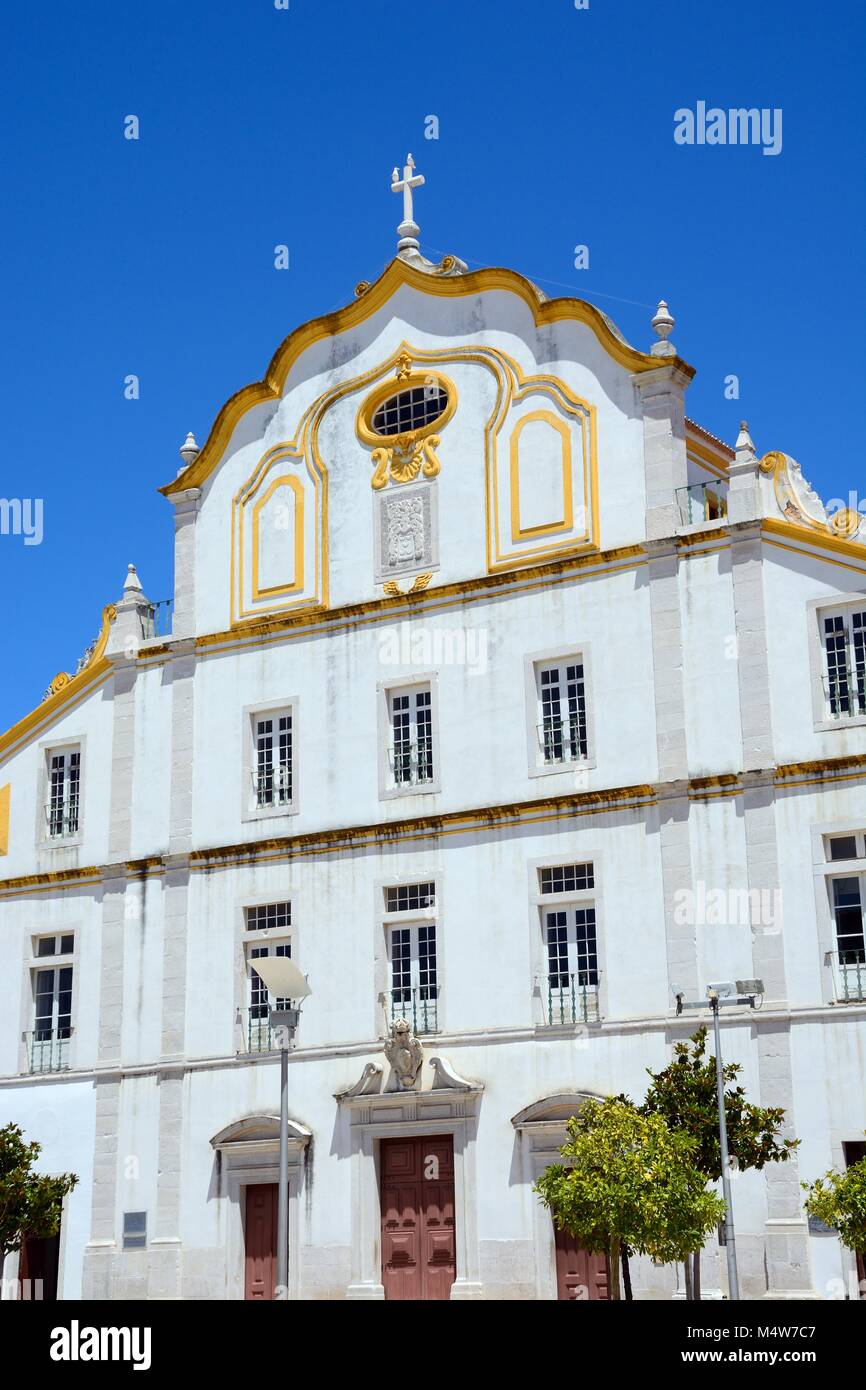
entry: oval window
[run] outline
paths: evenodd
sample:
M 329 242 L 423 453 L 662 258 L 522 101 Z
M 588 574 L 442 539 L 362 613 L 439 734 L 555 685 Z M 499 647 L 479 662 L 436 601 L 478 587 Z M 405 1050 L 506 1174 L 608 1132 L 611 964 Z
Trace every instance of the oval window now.
M 387 398 L 374 412 L 371 422 L 372 431 L 381 436 L 393 436 L 405 434 L 429 426 L 443 415 L 448 405 L 448 393 L 437 383 L 426 383 L 402 390 Z

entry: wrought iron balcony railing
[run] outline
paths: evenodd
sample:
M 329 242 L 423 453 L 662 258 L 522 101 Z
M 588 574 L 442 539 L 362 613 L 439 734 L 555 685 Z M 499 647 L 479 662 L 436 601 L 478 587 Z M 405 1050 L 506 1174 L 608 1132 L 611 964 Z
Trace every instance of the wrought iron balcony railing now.
M 172 628 L 173 598 L 152 602 L 149 611 L 143 612 L 141 617 L 142 639 L 147 640 L 159 637 L 170 636 Z
M 546 719 L 536 726 L 539 745 L 544 763 L 571 762 L 587 759 L 587 744 L 586 721 L 576 717 L 566 717 Z
M 861 947 L 848 951 L 830 953 L 835 987 L 835 995 L 837 1002 L 866 1002 L 866 950 Z
M 559 983 L 564 979 L 562 975 L 554 977 L 556 983 L 548 977 L 547 1021 L 548 1026 L 556 1026 L 599 1021 L 598 985 L 581 983 L 576 975 L 572 973 L 568 977 L 568 984 Z
M 727 496 L 728 484 L 722 480 L 714 480 L 710 482 L 698 482 L 676 489 L 676 500 L 681 525 L 686 526 L 726 519 L 728 509 Z
M 432 737 L 411 741 L 400 741 L 389 752 L 392 773 L 395 785 L 410 785 L 423 784 L 433 780 L 433 752 Z
M 434 985 L 413 988 L 397 987 L 391 989 L 390 1018 L 392 1024 L 397 1018 L 404 1017 L 410 1023 L 415 1034 L 436 1032 L 438 1028 L 438 1007 L 439 987 Z
M 70 1026 L 64 1026 L 58 1029 L 38 1028 L 26 1035 L 29 1069 L 31 1073 L 43 1073 L 63 1071 L 69 1069 L 69 1051 L 72 1030 Z

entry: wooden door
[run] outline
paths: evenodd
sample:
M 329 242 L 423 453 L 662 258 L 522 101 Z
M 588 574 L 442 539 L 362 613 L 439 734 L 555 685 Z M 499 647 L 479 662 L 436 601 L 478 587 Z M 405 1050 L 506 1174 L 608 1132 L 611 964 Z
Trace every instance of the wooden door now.
M 278 1201 L 278 1184 L 258 1184 L 245 1187 L 245 1300 L 271 1300 L 275 1299 Z
M 556 1228 L 555 1235 L 555 1250 L 558 1300 L 579 1301 L 610 1300 L 609 1274 L 607 1256 L 592 1256 L 576 1242 L 574 1237 L 565 1231 Z
M 454 1213 L 454 1185 L 453 1140 L 450 1135 L 427 1138 L 388 1139 L 381 1142 L 382 1276 L 386 1300 L 447 1301 L 456 1275 Z
M 19 1255 L 18 1281 L 19 1285 L 19 1299 L 57 1301 L 60 1233 L 45 1238 L 25 1237 Z

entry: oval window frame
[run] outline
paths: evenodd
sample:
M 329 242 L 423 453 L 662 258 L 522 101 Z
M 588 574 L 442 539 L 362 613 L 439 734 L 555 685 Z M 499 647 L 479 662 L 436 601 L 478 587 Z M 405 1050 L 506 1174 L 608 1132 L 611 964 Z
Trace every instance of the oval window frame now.
M 410 439 L 414 441 L 439 433 L 452 418 L 457 408 L 457 391 L 453 381 L 438 371 L 426 370 L 413 372 L 400 379 L 392 378 L 380 384 L 361 404 L 356 418 L 356 431 L 362 441 L 377 448 L 392 447 L 400 440 Z M 406 391 L 429 385 L 432 380 L 448 399 L 444 410 L 433 421 L 403 434 L 383 434 L 373 428 L 372 422 L 375 414 L 385 401 Z

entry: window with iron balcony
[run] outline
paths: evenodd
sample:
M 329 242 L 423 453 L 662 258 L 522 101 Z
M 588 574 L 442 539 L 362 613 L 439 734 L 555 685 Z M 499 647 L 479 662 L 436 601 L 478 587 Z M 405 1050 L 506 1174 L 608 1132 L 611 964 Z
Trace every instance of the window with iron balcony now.
M 72 1004 L 74 933 L 36 938 L 33 943 L 33 961 L 30 969 L 33 994 L 33 1027 L 27 1034 L 27 1055 L 29 1072 L 36 1073 L 64 1071 L 70 1067 L 70 1045 L 72 1034 Z
M 835 949 L 830 952 L 835 998 L 838 1003 L 866 1002 L 866 866 L 866 832 L 853 832 L 849 834 L 827 836 L 827 850 L 830 863 L 838 866 L 840 873 L 832 872 L 826 876 L 835 938 Z
M 276 1050 L 277 1044 L 270 1018 L 272 1009 L 291 1008 L 291 1001 L 278 999 L 270 995 L 262 978 L 255 969 L 255 961 L 270 956 L 291 956 L 291 904 L 287 901 L 250 906 L 244 909 L 245 940 L 244 945 L 247 983 L 247 1006 L 242 1012 L 242 1050 L 253 1053 Z
M 407 1018 L 415 1034 L 436 1032 L 439 1025 L 439 988 L 437 952 L 436 888 L 432 880 L 385 887 L 385 924 L 389 980 L 388 1003 L 388 1021 L 390 1026 L 397 1018 Z
M 539 867 L 536 901 L 540 915 L 546 970 L 544 982 L 544 1021 L 549 1028 L 599 1021 L 599 975 L 594 866 L 590 861 Z

